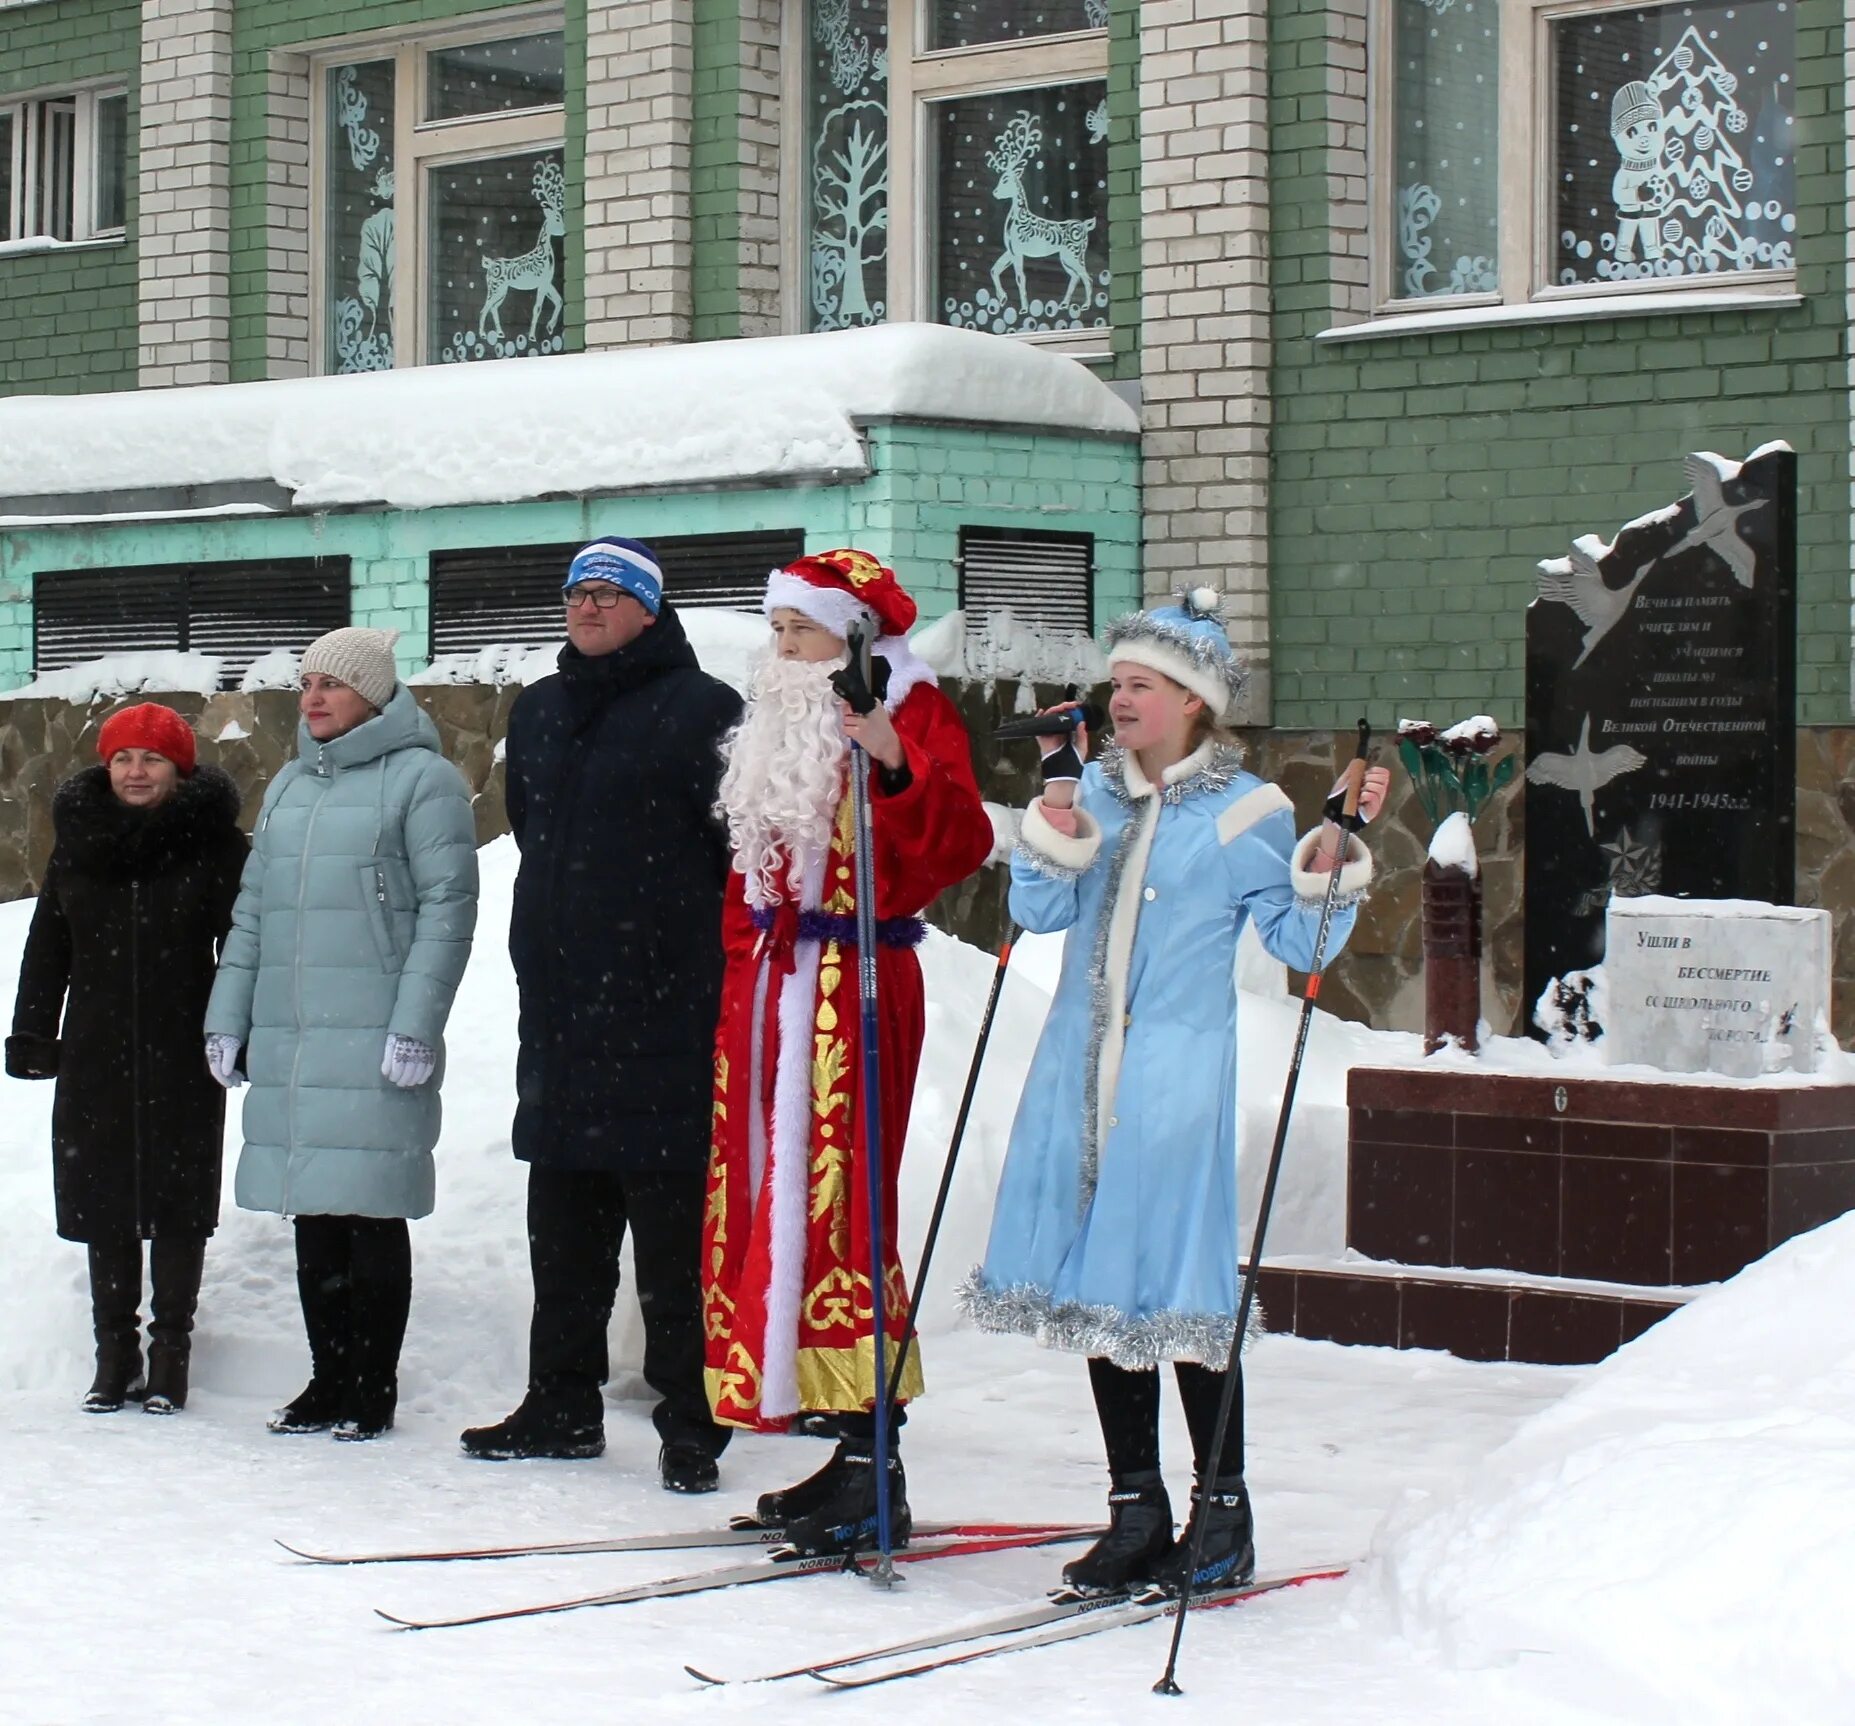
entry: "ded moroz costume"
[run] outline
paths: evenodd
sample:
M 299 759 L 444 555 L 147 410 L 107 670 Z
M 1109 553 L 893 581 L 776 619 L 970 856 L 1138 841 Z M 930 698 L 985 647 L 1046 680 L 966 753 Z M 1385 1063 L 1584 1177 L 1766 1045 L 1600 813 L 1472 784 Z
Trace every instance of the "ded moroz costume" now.
M 762 1498 L 762 1515 L 813 1547 L 858 1540 L 856 1508 L 873 1497 L 869 1413 L 879 1392 L 872 1335 L 871 1252 L 864 1151 L 870 1106 L 861 1079 L 853 835 L 842 708 L 844 636 L 860 620 L 877 629 L 872 682 L 888 716 L 873 711 L 871 797 L 877 906 L 887 1351 L 891 1370 L 909 1300 L 895 1245 L 895 1189 L 924 1029 L 923 983 L 914 948 L 924 937 L 923 908 L 985 861 L 994 840 L 972 773 L 968 738 L 954 708 L 904 637 L 917 609 L 890 571 L 862 552 L 838 550 L 804 558 L 771 575 L 764 607 L 777 632 L 794 627 L 814 644 L 802 653 L 783 633 L 781 651 L 757 669 L 746 720 L 729 741 L 721 797 L 736 855 L 723 921 L 728 963 L 714 1057 L 713 1128 L 703 1252 L 708 1387 L 717 1418 L 743 1427 L 782 1431 L 800 1414 L 830 1414 L 843 1441 L 828 1467 L 800 1488 Z M 903 1397 L 920 1389 L 912 1351 Z
M 1218 1486 L 1247 1545 L 1248 1509 L 1241 1482 L 1241 1416 L 1221 1458 L 1206 1457 L 1238 1306 L 1235 945 L 1247 922 L 1276 959 L 1307 968 L 1329 875 L 1315 872 L 1316 832 L 1297 840 L 1289 798 L 1241 766 L 1239 749 L 1208 722 L 1185 754 L 1150 779 L 1135 752 L 1113 745 L 1080 772 L 1073 835 L 1054 824 L 1041 799 L 1028 806 L 1012 865 L 1011 913 L 1030 932 L 1068 931 L 1059 981 L 1015 1119 L 984 1263 L 968 1280 L 962 1298 L 978 1325 L 1087 1355 L 1115 1483 L 1115 1519 L 1142 1521 L 1132 1567 L 1083 1565 L 1071 1582 L 1116 1587 L 1155 1572 L 1172 1547 L 1171 1516 L 1157 1467 L 1158 1363 L 1175 1362 L 1203 1490 Z M 1200 590 L 1181 605 L 1144 611 L 1109 628 L 1107 657 L 1118 680 L 1130 666 L 1155 670 L 1200 700 L 1214 722 L 1242 686 L 1212 594 Z M 1330 952 L 1346 940 L 1371 861 L 1355 837 L 1342 864 Z

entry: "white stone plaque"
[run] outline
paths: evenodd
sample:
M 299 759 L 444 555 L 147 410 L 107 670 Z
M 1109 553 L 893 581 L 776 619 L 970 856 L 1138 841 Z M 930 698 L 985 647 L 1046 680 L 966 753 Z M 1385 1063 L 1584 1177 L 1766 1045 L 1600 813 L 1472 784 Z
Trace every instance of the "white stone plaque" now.
M 1755 901 L 1613 896 L 1608 905 L 1604 970 L 1608 996 L 1602 1047 L 1611 1064 L 1640 1063 L 1675 1072 L 1714 1072 L 1737 1077 L 1817 1069 L 1817 1024 L 1828 1021 L 1831 931 L 1829 913 Z

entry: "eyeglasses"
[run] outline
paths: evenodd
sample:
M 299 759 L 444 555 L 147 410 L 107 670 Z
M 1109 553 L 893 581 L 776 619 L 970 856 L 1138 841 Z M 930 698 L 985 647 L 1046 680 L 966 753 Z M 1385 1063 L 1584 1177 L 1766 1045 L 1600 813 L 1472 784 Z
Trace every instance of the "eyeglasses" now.
M 581 584 L 563 594 L 565 607 L 571 609 L 590 603 L 598 609 L 607 610 L 614 608 L 626 594 L 622 589 L 608 585 Z

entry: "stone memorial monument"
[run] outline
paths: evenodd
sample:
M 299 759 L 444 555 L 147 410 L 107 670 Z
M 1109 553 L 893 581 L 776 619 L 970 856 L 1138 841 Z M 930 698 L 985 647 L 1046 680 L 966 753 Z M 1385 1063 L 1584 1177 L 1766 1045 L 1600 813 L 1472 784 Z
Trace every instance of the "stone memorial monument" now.
M 1714 1072 L 1747 1079 L 1771 1072 L 1816 1072 L 1819 1026 L 1828 1023 L 1831 921 L 1826 911 L 1738 901 L 1685 900 L 1648 896 L 1612 899 L 1607 911 L 1606 964 L 1607 1020 L 1600 1046 L 1610 1064 L 1641 1063 L 1673 1072 Z
M 1775 442 L 1737 463 L 1703 451 L 1685 458 L 1691 495 L 1623 527 L 1611 543 L 1586 535 L 1562 558 L 1543 562 L 1527 621 L 1527 792 L 1525 990 L 1531 1004 L 1552 979 L 1604 961 L 1605 912 L 1613 898 L 1661 894 L 1788 904 L 1793 894 L 1795 807 L 1795 456 Z

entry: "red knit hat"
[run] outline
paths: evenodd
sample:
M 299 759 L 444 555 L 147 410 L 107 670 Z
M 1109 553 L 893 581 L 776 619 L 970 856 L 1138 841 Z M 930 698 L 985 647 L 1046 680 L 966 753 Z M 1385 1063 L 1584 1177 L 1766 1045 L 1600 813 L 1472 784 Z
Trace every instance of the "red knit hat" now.
M 196 764 L 196 739 L 193 730 L 181 716 L 172 709 L 153 703 L 143 703 L 117 711 L 106 720 L 98 734 L 97 752 L 100 760 L 107 764 L 115 753 L 124 749 L 141 749 L 159 752 L 173 763 L 182 776 L 192 775 Z
M 873 617 L 882 636 L 904 635 L 917 619 L 917 604 L 899 583 L 894 572 L 863 551 L 842 548 L 805 556 L 771 573 L 762 609 L 768 616 L 779 607 L 793 608 L 841 638 L 861 615 Z

